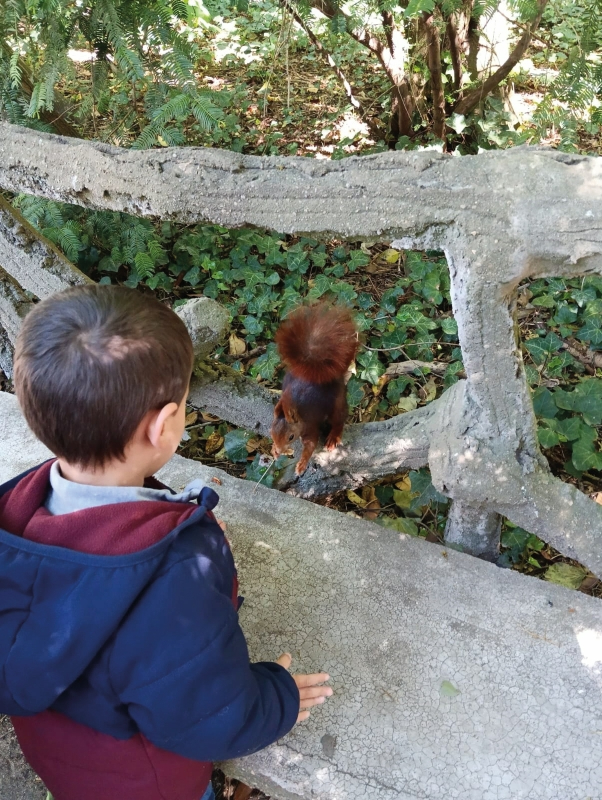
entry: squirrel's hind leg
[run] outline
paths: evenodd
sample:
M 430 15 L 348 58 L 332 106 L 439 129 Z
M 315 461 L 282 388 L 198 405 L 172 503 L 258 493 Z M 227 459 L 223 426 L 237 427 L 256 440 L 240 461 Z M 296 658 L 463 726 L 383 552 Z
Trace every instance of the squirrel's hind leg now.
M 330 419 L 331 429 L 326 439 L 325 445 L 327 450 L 334 450 L 341 442 L 343 429 L 348 416 L 348 407 L 346 397 L 346 389 L 343 384 L 342 389 L 337 396 Z

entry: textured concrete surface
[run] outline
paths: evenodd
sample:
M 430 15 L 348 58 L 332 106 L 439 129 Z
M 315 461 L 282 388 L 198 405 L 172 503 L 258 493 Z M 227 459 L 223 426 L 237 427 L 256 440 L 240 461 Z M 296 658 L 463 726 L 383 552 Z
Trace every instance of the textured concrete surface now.
M 289 649 L 298 670 L 329 670 L 335 695 L 306 722 L 264 753 L 226 765 L 226 770 L 280 799 L 347 800 L 598 800 L 602 797 L 602 604 L 593 598 L 514 573 L 459 553 L 412 539 L 282 494 L 243 482 L 176 456 L 160 476 L 177 489 L 194 477 L 202 477 L 222 495 L 217 514 L 227 522 L 246 599 L 240 615 L 255 659 L 270 659 Z M 46 451 L 27 432 L 12 395 L 0 395 L 0 480 L 45 458 Z
M 209 355 L 212 351 L 225 337 L 228 329 L 229 313 L 225 308 L 210 298 L 204 297 L 190 299 L 175 309 L 189 331 L 193 344 L 195 359 L 201 359 Z

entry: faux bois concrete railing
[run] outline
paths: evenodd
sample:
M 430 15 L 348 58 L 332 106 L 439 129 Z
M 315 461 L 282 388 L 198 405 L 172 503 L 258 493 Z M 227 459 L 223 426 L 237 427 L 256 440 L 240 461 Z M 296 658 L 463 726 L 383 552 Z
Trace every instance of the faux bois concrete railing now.
M 526 277 L 602 274 L 602 160 L 531 147 L 465 157 L 451 157 L 432 152 L 383 154 L 332 162 L 295 158 L 261 158 L 208 149 L 176 148 L 141 152 L 43 134 L 2 123 L 0 127 L 0 188 L 79 205 L 186 223 L 205 222 L 230 226 L 255 226 L 289 234 L 378 239 L 393 243 L 393 247 L 444 250 L 450 269 L 452 302 L 467 376 L 428 406 L 378 423 L 347 426 L 342 447 L 331 453 L 319 452 L 304 477 L 288 486 L 288 492 L 307 497 L 356 486 L 374 478 L 429 464 L 435 487 L 453 500 L 445 539 L 477 555 L 492 559 L 498 547 L 501 515 L 532 532 L 602 577 L 602 508 L 573 486 L 553 477 L 538 446 L 535 420 L 514 324 L 515 288 Z M 0 353 L 8 360 L 19 322 L 32 302 L 26 291 L 40 298 L 67 285 L 87 280 L 52 245 L 45 241 L 4 201 L 0 201 L 0 319 L 6 332 Z M 213 364 L 200 368 L 192 392 L 192 401 L 237 424 L 268 432 L 273 401 L 267 391 Z

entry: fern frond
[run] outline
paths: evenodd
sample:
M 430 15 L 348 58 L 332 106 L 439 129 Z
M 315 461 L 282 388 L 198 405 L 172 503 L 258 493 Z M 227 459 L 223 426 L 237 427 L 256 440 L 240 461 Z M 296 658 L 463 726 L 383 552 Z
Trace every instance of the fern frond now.
M 149 255 L 143 252 L 140 252 L 136 254 L 134 261 L 136 277 L 141 280 L 151 277 L 155 271 L 155 265 Z
M 15 89 L 19 89 L 21 85 L 22 74 L 20 64 L 19 52 L 13 52 L 10 58 L 9 67 L 9 77 L 12 85 Z
M 199 124 L 204 130 L 212 130 L 216 125 L 224 116 L 223 110 L 214 104 L 208 94 L 196 94 L 191 100 L 190 105 L 192 113 Z

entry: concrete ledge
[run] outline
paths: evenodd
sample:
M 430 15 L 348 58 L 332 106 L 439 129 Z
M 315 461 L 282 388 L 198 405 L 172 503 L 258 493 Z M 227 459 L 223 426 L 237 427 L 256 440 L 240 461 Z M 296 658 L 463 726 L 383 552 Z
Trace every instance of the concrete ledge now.
M 599 800 L 602 796 L 602 604 L 596 599 L 508 571 L 441 547 L 405 537 L 291 497 L 241 481 L 177 456 L 160 475 L 176 489 L 194 477 L 202 477 L 222 495 L 217 515 L 226 520 L 240 572 L 241 589 L 246 599 L 240 616 L 255 659 L 270 659 L 289 649 L 298 670 L 327 669 L 336 695 L 282 741 L 260 754 L 224 765 L 227 772 L 283 800 L 453 800 Z M 0 480 L 45 458 L 48 453 L 28 434 L 13 397 L 0 393 Z

